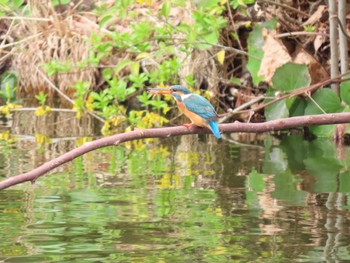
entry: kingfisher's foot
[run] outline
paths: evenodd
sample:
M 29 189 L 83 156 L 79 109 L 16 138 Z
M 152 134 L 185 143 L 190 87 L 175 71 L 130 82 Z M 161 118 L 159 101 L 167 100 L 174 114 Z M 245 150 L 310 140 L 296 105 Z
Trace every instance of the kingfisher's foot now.
M 189 124 L 184 124 L 182 125 L 188 129 L 190 128 L 195 124 L 191 123 Z

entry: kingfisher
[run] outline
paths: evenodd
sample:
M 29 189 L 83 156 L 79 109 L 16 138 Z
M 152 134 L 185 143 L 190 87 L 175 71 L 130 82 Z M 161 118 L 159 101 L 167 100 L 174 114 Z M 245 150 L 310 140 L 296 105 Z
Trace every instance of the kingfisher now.
M 183 113 L 191 120 L 191 124 L 184 124 L 184 126 L 188 128 L 193 124 L 200 127 L 206 127 L 211 130 L 215 137 L 216 137 L 220 140 L 221 136 L 218 125 L 218 116 L 214 108 L 208 100 L 201 96 L 197 94 L 191 93 L 186 87 L 179 85 L 174 85 L 167 89 L 162 88 L 158 88 L 148 89 L 148 92 L 154 94 L 170 94 L 175 99 L 178 106 Z

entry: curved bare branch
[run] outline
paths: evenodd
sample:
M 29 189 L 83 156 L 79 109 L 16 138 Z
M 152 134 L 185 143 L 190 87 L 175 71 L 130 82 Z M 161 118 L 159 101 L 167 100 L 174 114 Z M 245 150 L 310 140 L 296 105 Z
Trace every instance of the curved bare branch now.
M 182 126 L 177 126 L 175 127 L 157 128 L 141 130 L 135 130 L 130 132 L 119 134 L 89 142 L 62 155 L 50 161 L 49 161 L 29 172 L 8 178 L 0 182 L 0 189 L 4 189 L 27 181 L 35 182 L 36 179 L 57 167 L 93 150 L 104 147 L 114 145 L 118 145 L 124 142 L 138 139 L 149 138 L 164 138 L 168 137 L 192 134 L 207 134 L 211 133 L 209 130 L 193 126 L 189 128 Z M 336 113 L 332 114 L 325 114 L 295 117 L 270 121 L 259 123 L 243 123 L 237 122 L 219 125 L 221 133 L 233 133 L 237 132 L 256 133 L 267 132 L 307 126 L 327 124 L 333 124 L 350 123 L 350 113 Z

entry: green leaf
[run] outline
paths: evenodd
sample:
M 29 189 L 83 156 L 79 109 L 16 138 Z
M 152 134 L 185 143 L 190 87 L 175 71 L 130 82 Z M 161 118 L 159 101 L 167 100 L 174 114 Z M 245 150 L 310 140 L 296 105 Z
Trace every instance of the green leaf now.
M 127 66 L 131 64 L 132 62 L 129 60 L 124 60 L 120 62 L 116 65 L 116 66 L 114 70 L 115 72 L 115 74 L 117 74 L 123 69 Z
M 273 88 L 283 92 L 287 92 L 295 90 L 299 88 L 308 86 L 311 82 L 311 78 L 306 65 L 302 64 L 297 64 L 288 62 L 277 69 L 272 79 Z
M 343 109 L 339 98 L 335 92 L 330 89 L 326 88 L 317 91 L 312 97 L 314 101 L 310 100 L 307 101 L 307 105 L 305 109 L 305 115 L 322 114 L 321 108 L 327 113 L 341 112 Z M 321 125 L 319 126 L 313 126 L 309 128 L 310 132 L 318 137 L 330 137 L 334 135 L 335 129 L 335 125 Z
M 304 135 L 300 134 L 296 134 L 292 135 L 286 136 L 282 138 L 280 146 L 283 150 L 285 153 L 287 157 L 289 169 L 295 174 L 299 172 L 300 170 L 304 170 L 304 164 L 303 162 L 308 154 L 307 151 L 308 142 L 304 140 Z
M 316 178 L 316 182 L 314 184 L 314 192 L 337 192 L 337 175 L 342 167 L 336 160 L 330 158 L 320 157 L 318 158 L 308 158 L 304 161 L 307 171 Z
M 171 2 L 168 0 L 166 0 L 163 4 L 161 10 L 161 15 L 165 16 L 163 17 L 168 17 L 170 13 L 171 9 Z
M 237 8 L 242 6 L 244 7 L 248 4 L 252 4 L 256 1 L 254 0 L 231 0 L 230 3 L 230 5 L 234 8 L 232 9 L 237 9 Z
M 340 94 L 342 101 L 343 101 L 348 105 L 350 105 L 350 81 L 345 81 L 340 84 Z
M 286 104 L 286 99 L 285 99 L 278 101 L 275 103 L 266 107 L 265 110 L 265 114 L 266 120 L 273 120 L 278 119 L 285 118 L 289 116 L 289 111 Z
M 305 109 L 305 115 L 323 114 L 321 113 L 323 113 L 321 109 L 323 109 L 326 113 L 330 113 L 341 112 L 343 109 L 339 98 L 337 94 L 332 90 L 328 88 L 324 88 L 317 91 L 312 97 L 313 100 L 308 100 L 307 105 Z
M 317 126 L 313 126 L 309 128 L 310 132 L 316 136 L 319 137 L 331 138 L 334 135 L 336 127 L 335 125 L 321 125 Z
M 104 70 L 103 68 L 102 75 L 105 80 L 110 80 L 112 78 L 113 74 L 113 70 L 110 68 L 105 68 Z
M 306 106 L 307 104 L 305 100 L 301 98 L 298 97 L 297 96 L 291 105 L 289 109 L 290 114 L 289 115 L 290 117 L 299 116 L 303 116 L 305 111 Z
M 237 85 L 241 85 L 241 80 L 239 78 L 233 77 L 232 77 L 230 81 L 231 81 L 232 84 Z
M 196 1 L 196 6 L 198 9 L 202 9 L 202 10 L 206 9 L 208 10 L 212 9 L 216 7 L 220 1 L 221 0 L 203 0 L 199 1 Z
M 247 181 L 249 184 L 249 189 L 251 189 L 251 191 L 258 192 L 263 192 L 266 188 L 265 177 L 263 174 L 259 173 L 255 170 L 254 170 L 252 171 L 251 171 L 249 175 L 248 174 L 249 180 Z
M 113 16 L 108 14 L 108 15 L 103 16 L 100 20 L 99 22 L 99 26 L 101 27 L 105 25 L 104 24 L 110 20 L 112 17 L 113 19 Z
M 284 200 L 284 204 L 286 201 L 288 205 L 304 205 L 307 194 L 306 192 L 301 191 L 297 189 L 298 178 L 291 172 L 292 171 L 287 170 L 285 172 L 281 173 L 275 175 L 273 179 L 275 187 L 274 188 L 273 192 L 271 194 L 272 197 L 277 199 L 280 200 Z
M 307 151 L 308 153 L 307 157 L 304 161 L 305 166 L 307 171 L 316 178 L 316 182 L 314 184 L 314 192 L 335 192 L 337 189 L 337 183 L 339 171 L 343 168 L 343 164 L 337 157 L 337 151 L 336 147 L 334 143 L 327 139 L 317 139 L 309 143 Z
M 131 73 L 133 76 L 137 76 L 139 75 L 140 67 L 140 62 L 134 62 L 130 64 L 130 69 Z
M 264 163 L 263 170 L 264 174 L 278 174 L 286 172 L 288 168 L 288 162 L 287 157 L 284 151 L 280 148 L 275 147 L 277 148 L 272 148 L 271 150 L 266 157 L 267 158 Z
M 18 8 L 22 6 L 24 2 L 24 0 L 13 0 L 13 2 L 16 8 Z
M 344 172 L 339 175 L 339 192 L 348 193 L 350 193 L 350 172 L 348 171 Z
M 62 5 L 68 4 L 70 1 L 71 0 L 53 0 L 52 2 L 54 7 L 61 4 Z

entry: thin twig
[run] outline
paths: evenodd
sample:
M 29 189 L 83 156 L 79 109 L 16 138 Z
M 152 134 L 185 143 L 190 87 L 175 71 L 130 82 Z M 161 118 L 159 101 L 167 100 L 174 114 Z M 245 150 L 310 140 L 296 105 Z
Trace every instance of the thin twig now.
M 299 31 L 295 32 L 290 32 L 278 34 L 274 37 L 279 38 L 281 38 L 294 36 L 309 35 L 311 36 L 320 35 L 329 37 L 329 34 L 327 34 L 319 32 L 310 32 L 302 31 Z
M 305 92 L 307 96 L 315 105 L 319 110 L 321 110 L 323 114 L 326 114 L 325 110 L 313 99 L 310 93 L 311 92 Z
M 50 79 L 35 65 L 34 66 L 34 67 L 36 70 L 41 76 L 49 85 L 52 88 L 59 94 L 73 105 L 74 105 L 74 101 L 71 99 L 65 94 L 57 87 L 56 87 Z
M 13 16 L 11 17 L 5 16 L 1 17 L 0 16 L 0 20 L 2 19 L 6 20 L 4 19 L 13 20 L 24 20 L 37 21 L 48 22 L 52 20 L 48 18 L 31 17 L 19 16 Z
M 14 24 L 14 21 L 11 21 L 11 23 L 5 35 L 1 37 L 3 37 L 3 40 L 0 46 L 3 46 L 4 45 L 6 40 L 9 35 Z
M 265 97 L 264 95 L 263 95 L 261 95 L 247 102 L 232 110 L 227 114 L 219 120 L 219 123 L 223 123 L 230 119 L 232 117 L 238 112 L 245 109 L 258 102 L 266 98 Z
M 242 50 L 231 47 L 226 46 L 219 44 L 211 44 L 207 42 L 200 41 L 196 43 L 202 44 L 206 44 L 211 46 L 214 47 L 220 48 L 225 50 L 234 52 L 235 53 L 247 56 L 255 59 L 262 60 L 262 58 L 254 56 L 254 55 L 249 54 L 249 53 Z
M 303 94 L 307 92 L 311 92 L 314 90 L 329 84 L 333 83 L 337 83 L 344 82 L 350 80 L 350 78 L 341 79 L 341 78 L 350 73 L 349 71 L 342 74 L 341 74 L 334 78 L 325 80 L 321 82 L 311 85 L 310 86 L 298 89 L 288 94 L 283 95 L 276 98 L 271 101 L 261 105 L 253 110 L 256 112 L 266 107 L 286 98 L 288 98 L 296 96 Z M 251 110 L 247 110 L 245 111 L 235 112 L 235 114 L 242 113 L 246 112 Z
M 44 32 L 39 32 L 41 33 L 38 33 L 34 35 L 32 35 L 19 41 L 3 45 L 0 46 L 0 49 L 9 47 L 17 45 L 30 40 L 37 37 L 41 36 L 43 33 Z
M 259 2 L 261 2 L 277 6 L 282 7 L 285 9 L 286 9 L 299 14 L 305 17 L 307 17 L 310 15 L 302 11 L 292 7 L 288 5 L 277 2 L 266 0 L 259 0 Z
M 240 40 L 238 36 L 238 33 L 236 28 L 235 25 L 232 13 L 231 8 L 229 1 L 227 1 L 227 5 L 226 9 L 227 8 L 230 19 L 230 21 L 232 25 L 233 29 L 235 33 L 237 42 L 240 49 L 240 50 L 244 50 Z

